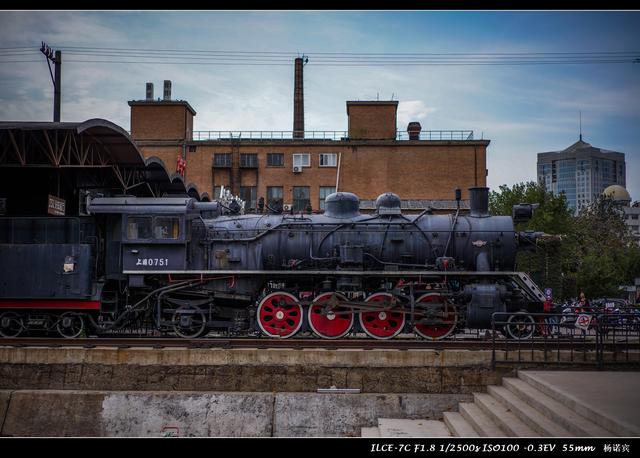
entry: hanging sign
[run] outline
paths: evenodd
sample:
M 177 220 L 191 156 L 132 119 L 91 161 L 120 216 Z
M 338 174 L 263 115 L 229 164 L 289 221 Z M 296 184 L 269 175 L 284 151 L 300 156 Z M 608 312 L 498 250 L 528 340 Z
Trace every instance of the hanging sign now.
M 60 216 L 65 216 L 65 200 L 51 195 L 48 195 L 48 209 L 47 213 L 51 215 Z

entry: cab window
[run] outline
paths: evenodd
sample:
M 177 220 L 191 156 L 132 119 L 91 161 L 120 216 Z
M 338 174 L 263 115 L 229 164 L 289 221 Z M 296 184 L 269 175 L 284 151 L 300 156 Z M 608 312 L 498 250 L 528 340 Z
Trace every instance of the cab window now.
M 155 217 L 154 234 L 154 239 L 178 239 L 180 234 L 179 233 L 179 218 L 173 217 Z
M 127 238 L 131 240 L 140 239 L 149 239 L 152 237 L 152 233 L 151 229 L 152 225 L 152 217 L 128 217 Z

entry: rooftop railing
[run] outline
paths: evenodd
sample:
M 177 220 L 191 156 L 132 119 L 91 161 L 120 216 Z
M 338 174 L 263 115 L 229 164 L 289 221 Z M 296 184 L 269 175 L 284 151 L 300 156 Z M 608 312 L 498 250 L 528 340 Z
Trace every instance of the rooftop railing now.
M 419 140 L 441 141 L 450 140 L 474 140 L 473 130 L 428 130 L 426 131 L 421 131 L 419 135 Z M 409 140 L 409 134 L 405 131 L 397 131 L 396 140 Z
M 294 139 L 294 131 L 193 131 L 193 141 L 238 139 L 245 140 L 290 140 Z M 338 141 L 347 137 L 347 131 L 304 131 L 304 139 L 325 140 L 331 140 Z
M 304 131 L 302 138 L 294 138 L 294 131 L 213 131 L 209 130 L 203 131 L 193 131 L 192 141 L 204 141 L 227 140 L 233 139 L 242 140 L 292 140 L 296 139 L 313 140 L 326 140 L 333 141 L 348 140 L 348 131 Z M 421 131 L 419 135 L 419 140 L 438 141 L 459 140 L 474 140 L 473 130 L 431 130 L 427 131 Z M 396 136 L 396 140 L 409 140 L 409 134 L 405 131 L 397 131 Z

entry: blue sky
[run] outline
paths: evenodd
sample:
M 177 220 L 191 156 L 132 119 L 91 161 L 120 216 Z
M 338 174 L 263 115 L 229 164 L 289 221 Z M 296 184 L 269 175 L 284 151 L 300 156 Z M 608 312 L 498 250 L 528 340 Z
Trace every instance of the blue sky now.
M 599 147 L 626 153 L 627 186 L 634 200 L 640 200 L 640 64 L 504 66 L 333 67 L 314 64 L 313 57 L 305 67 L 305 122 L 307 130 L 347 130 L 345 100 L 389 99 L 393 93 L 400 102 L 397 128 L 403 130 L 411 119 L 420 121 L 424 130 L 467 129 L 492 140 L 488 150 L 489 187 L 536 179 L 536 152 L 564 149 L 577 140 L 579 113 L 582 109 L 583 139 Z M 0 12 L 0 47 L 35 46 L 44 40 L 53 47 L 78 46 L 125 48 L 250 51 L 331 52 L 474 52 L 555 52 L 640 51 L 640 12 L 18 12 Z M 62 121 L 79 121 L 96 117 L 106 118 L 129 130 L 129 100 L 144 98 L 145 82 L 153 81 L 158 95 L 164 79 L 173 80 L 173 98 L 188 100 L 197 112 L 195 130 L 292 130 L 293 66 L 236 66 L 63 63 Z M 51 120 L 53 92 L 46 64 L 42 61 L 26 63 L 0 63 L 0 120 Z

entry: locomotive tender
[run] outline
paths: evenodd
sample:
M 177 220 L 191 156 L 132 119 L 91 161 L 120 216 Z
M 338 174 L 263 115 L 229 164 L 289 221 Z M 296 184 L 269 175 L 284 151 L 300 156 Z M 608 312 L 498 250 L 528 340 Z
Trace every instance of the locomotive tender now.
M 325 214 L 236 214 L 220 202 L 199 202 L 192 198 L 87 197 L 87 210 L 91 217 L 0 218 L 0 336 L 14 337 L 41 330 L 69 337 L 145 326 L 191 339 L 214 331 L 228 335 L 262 335 L 286 339 L 305 329 L 322 338 L 333 339 L 360 332 L 381 340 L 412 332 L 427 339 L 443 339 L 460 328 L 489 329 L 493 312 L 505 312 L 511 316 L 506 332 L 518 339 L 534 328 L 527 311 L 540 311 L 544 295 L 526 274 L 514 271 L 517 249 L 535 246 L 536 232 L 515 233 L 514 221 L 530 218 L 534 206 L 523 204 L 514 207 L 514 217 L 488 215 L 488 187 L 470 188 L 470 214 L 433 215 L 428 209 L 417 215 L 402 215 L 400 197 L 389 192 L 378 196 L 375 215 L 360 214 L 358 196 L 344 191 L 327 196 Z

